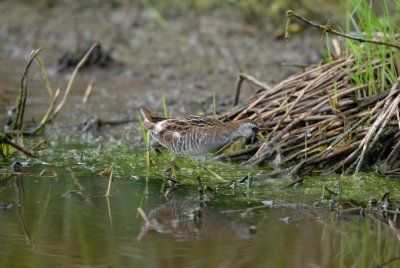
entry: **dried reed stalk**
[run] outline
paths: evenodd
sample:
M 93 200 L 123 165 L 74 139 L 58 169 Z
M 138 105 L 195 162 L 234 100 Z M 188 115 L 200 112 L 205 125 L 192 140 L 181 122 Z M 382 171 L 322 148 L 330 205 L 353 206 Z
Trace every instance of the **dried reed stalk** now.
M 400 156 L 400 136 L 399 132 L 400 120 L 399 112 L 400 94 L 400 78 L 381 93 L 367 94 L 368 85 L 358 84 L 352 79 L 350 73 L 362 74 L 366 72 L 366 66 L 356 66 L 354 57 L 350 56 L 308 69 L 301 73 L 296 74 L 271 87 L 251 76 L 243 73 L 239 75 L 236 91 L 239 92 L 244 80 L 258 87 L 262 90 L 251 98 L 242 106 L 236 107 L 233 111 L 220 115 L 220 119 L 229 120 L 253 119 L 259 123 L 267 138 L 263 144 L 256 144 L 239 152 L 218 156 L 222 159 L 247 156 L 253 152 L 244 164 L 254 165 L 269 162 L 280 165 L 290 165 L 288 169 L 277 173 L 293 175 L 323 169 L 330 171 L 345 170 L 356 173 L 373 164 L 385 163 L 381 167 L 382 172 L 389 174 L 400 174 L 399 170 Z M 389 56 L 387 62 L 383 63 L 378 59 L 371 62 L 372 69 L 376 72 L 385 64 L 390 67 Z

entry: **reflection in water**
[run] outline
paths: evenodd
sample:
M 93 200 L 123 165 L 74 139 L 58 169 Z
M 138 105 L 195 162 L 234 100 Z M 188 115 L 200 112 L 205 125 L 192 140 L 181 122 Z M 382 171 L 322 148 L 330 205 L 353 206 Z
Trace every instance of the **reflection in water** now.
M 23 179 L 19 176 L 16 180 L 15 184 L 16 188 L 16 196 L 17 212 L 18 216 L 25 238 L 26 241 L 28 245 L 32 246 L 32 249 L 35 250 L 35 245 L 27 226 L 25 218 L 24 209 L 24 202 L 23 204 L 24 198 L 24 188 Z
M 175 197 L 171 199 L 150 211 L 148 216 L 141 214 L 145 222 L 137 238 L 139 241 L 145 238 L 148 233 L 152 231 L 163 234 L 167 234 L 179 239 L 189 239 L 210 238 L 225 237 L 223 238 L 236 237 L 242 239 L 249 239 L 256 231 L 255 226 L 251 226 L 243 223 L 237 223 L 228 219 L 216 211 L 209 207 L 203 206 L 197 197 L 189 196 L 191 197 L 179 198 Z
M 25 212 L 24 211 L 25 207 L 24 203 L 25 197 L 24 181 L 22 176 L 15 178 L 16 200 L 17 214 L 20 222 L 25 239 L 27 244 L 31 246 L 33 251 L 36 251 L 36 248 L 34 240 L 36 235 L 40 232 L 41 226 L 49 204 L 51 195 L 51 181 L 48 185 L 48 191 L 45 200 L 40 208 L 39 216 L 32 234 L 30 230 L 29 230 L 25 216 Z
M 114 180 L 112 196 L 103 197 L 108 185 L 97 177 L 69 173 L 56 170 L 58 174 L 56 178 L 22 175 L 14 176 L 0 186 L 0 204 L 13 204 L 10 209 L 0 211 L 0 267 L 172 267 L 361 267 L 372 267 L 387 263 L 384 267 L 398 267 L 400 249 L 398 220 L 391 215 L 389 225 L 374 218 L 357 216 L 336 218 L 334 213 L 320 214 L 323 209 L 290 209 L 277 206 L 254 210 L 246 215 L 246 219 L 257 224 L 257 233 L 250 224 L 240 223 L 244 211 L 248 211 L 248 205 L 235 203 L 231 196 L 220 195 L 212 201 L 218 209 L 214 209 L 206 205 L 196 196 L 189 196 L 191 191 L 182 189 L 179 194 L 186 194 L 184 198 L 174 195 L 172 199 L 165 201 L 160 184 L 149 179 L 148 183 L 121 179 Z M 140 217 L 135 217 L 135 209 L 141 205 L 149 211 L 144 224 Z M 42 167 L 37 170 L 30 170 L 29 174 L 40 174 Z M 285 223 L 279 219 L 290 217 L 292 221 Z M 142 202 L 144 194 L 147 198 Z

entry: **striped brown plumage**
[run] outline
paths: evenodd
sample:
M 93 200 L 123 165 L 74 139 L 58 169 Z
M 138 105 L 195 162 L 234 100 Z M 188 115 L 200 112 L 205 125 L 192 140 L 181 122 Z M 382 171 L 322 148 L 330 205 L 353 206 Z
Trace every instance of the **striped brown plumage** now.
M 258 126 L 251 120 L 243 120 L 235 122 L 224 122 L 220 120 L 192 115 L 186 116 L 179 116 L 168 119 L 159 116 L 142 106 L 140 106 L 140 111 L 144 119 L 144 127 L 151 133 L 151 137 L 155 140 L 178 156 L 197 156 L 202 155 L 219 148 L 242 136 L 249 137 L 255 134 L 258 130 Z

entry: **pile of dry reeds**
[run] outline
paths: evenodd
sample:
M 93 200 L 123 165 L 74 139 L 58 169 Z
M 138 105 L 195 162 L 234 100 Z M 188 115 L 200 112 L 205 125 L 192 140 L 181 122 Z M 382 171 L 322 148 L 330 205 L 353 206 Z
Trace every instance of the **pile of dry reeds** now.
M 367 84 L 356 84 L 350 74 L 366 72 L 355 61 L 354 56 L 330 62 L 307 70 L 303 72 L 292 76 L 273 87 L 268 86 L 248 74 L 239 74 L 237 88 L 239 93 L 243 81 L 248 81 L 262 89 L 244 105 L 231 112 L 221 115 L 224 120 L 239 120 L 245 118 L 253 119 L 259 123 L 266 137 L 265 142 L 254 145 L 241 151 L 220 156 L 220 158 L 231 158 L 251 154 L 251 158 L 247 160 L 246 164 L 254 165 L 269 162 L 279 166 L 289 166 L 287 170 L 290 175 L 307 173 L 314 170 L 358 172 L 374 165 L 385 174 L 400 175 L 400 134 L 399 129 L 400 77 L 386 89 L 378 93 L 364 94 L 368 88 Z M 376 71 L 383 65 L 378 58 L 370 65 Z M 399 74 L 394 66 L 392 72 Z

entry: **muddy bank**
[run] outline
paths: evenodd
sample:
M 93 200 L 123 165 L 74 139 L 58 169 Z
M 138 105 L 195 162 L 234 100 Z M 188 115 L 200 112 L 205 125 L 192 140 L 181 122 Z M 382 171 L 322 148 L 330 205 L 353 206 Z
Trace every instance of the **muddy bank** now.
M 67 52 L 73 54 L 81 51 L 94 41 L 99 42 L 104 50 L 113 60 L 105 67 L 95 65 L 84 69 L 80 72 L 66 105 L 56 122 L 56 126 L 76 127 L 86 119 L 95 116 L 105 120 L 133 120 L 137 117 L 136 104 L 145 104 L 160 112 L 162 105 L 162 94 L 166 95 L 167 103 L 173 114 L 200 113 L 211 113 L 211 100 L 215 91 L 219 104 L 217 108 L 221 111 L 231 108 L 234 95 L 234 88 L 237 74 L 242 70 L 270 84 L 274 84 L 299 69 L 282 66 L 281 63 L 308 64 L 318 62 L 320 58 L 319 52 L 323 46 L 319 41 L 320 36 L 307 31 L 288 40 L 276 39 L 272 33 L 264 32 L 244 22 L 240 14 L 232 10 L 218 10 L 195 16 L 191 13 L 165 17 L 168 23 L 163 29 L 146 10 L 139 13 L 135 5 L 116 8 L 95 6 L 83 7 L 78 4 L 61 4 L 51 9 L 42 9 L 11 2 L 1 2 L 0 6 L 2 30 L 0 32 L 0 91 L 10 102 L 14 101 L 21 76 L 30 51 L 34 48 L 43 47 L 42 57 L 47 65 L 53 87 L 64 89 L 72 69 L 68 69 L 57 72 L 57 61 Z M 47 108 L 49 100 L 41 80 L 40 69 L 36 66 L 31 70 L 26 121 L 39 120 Z M 90 81 L 94 81 L 93 92 L 87 104 L 81 104 L 85 89 Z M 258 90 L 254 87 L 243 88 L 241 99 L 243 101 Z M 4 123 L 7 106 L 6 101 L 0 100 L 0 122 Z

